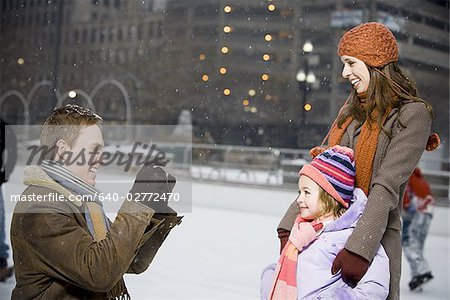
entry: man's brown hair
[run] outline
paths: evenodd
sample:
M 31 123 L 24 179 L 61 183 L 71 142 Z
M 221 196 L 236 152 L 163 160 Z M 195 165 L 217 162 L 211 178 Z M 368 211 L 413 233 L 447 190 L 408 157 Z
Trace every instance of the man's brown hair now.
M 98 125 L 100 126 L 103 120 L 100 116 L 88 109 L 74 104 L 67 104 L 67 105 L 54 109 L 51 115 L 46 120 L 43 125 L 43 128 L 40 137 L 41 146 L 49 147 L 47 149 L 56 149 L 56 143 L 62 139 L 71 147 L 77 138 L 78 138 L 80 130 L 85 127 L 93 125 Z

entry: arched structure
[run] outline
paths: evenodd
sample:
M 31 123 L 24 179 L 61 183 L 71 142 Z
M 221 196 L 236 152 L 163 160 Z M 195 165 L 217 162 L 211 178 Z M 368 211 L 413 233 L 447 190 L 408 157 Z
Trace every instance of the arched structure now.
M 126 114 L 126 125 L 130 125 L 131 123 L 131 104 L 128 93 L 124 85 L 120 82 L 114 79 L 107 79 L 100 81 L 93 89 L 90 95 L 92 100 L 100 89 L 105 86 L 109 84 L 111 84 L 117 87 L 120 91 L 121 92 L 125 102 Z

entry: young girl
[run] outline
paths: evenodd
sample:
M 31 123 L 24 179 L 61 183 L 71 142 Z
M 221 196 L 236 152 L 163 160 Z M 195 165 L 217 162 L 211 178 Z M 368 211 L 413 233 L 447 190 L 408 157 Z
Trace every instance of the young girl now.
M 354 287 L 347 285 L 341 277 L 341 272 L 333 275 L 330 270 L 336 256 L 346 243 L 365 207 L 367 197 L 361 189 L 354 187 L 355 169 L 353 150 L 349 148 L 340 146 L 334 146 L 317 156 L 311 163 L 304 166 L 299 173 L 300 177 L 298 182 L 299 194 L 297 200 L 300 210 L 290 234 L 289 239 L 282 251 L 278 264 L 273 264 L 266 267 L 262 274 L 261 293 L 261 299 L 386 299 L 389 292 L 389 259 L 381 245 L 367 272 L 360 282 Z

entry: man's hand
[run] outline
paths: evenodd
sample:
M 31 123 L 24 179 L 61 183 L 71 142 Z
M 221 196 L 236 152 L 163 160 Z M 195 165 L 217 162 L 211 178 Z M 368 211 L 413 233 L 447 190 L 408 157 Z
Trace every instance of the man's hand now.
M 159 165 L 152 163 L 144 165 L 138 173 L 134 183 L 129 193 L 133 199 L 155 210 L 155 213 L 176 213 L 167 205 L 171 198 L 171 194 L 176 182 L 175 177 L 168 173 Z
M 344 249 L 339 252 L 334 261 L 332 267 L 332 274 L 335 275 L 340 269 L 341 271 L 343 281 L 353 288 L 355 287 L 365 274 L 369 268 L 370 262 L 364 258 L 344 248 Z

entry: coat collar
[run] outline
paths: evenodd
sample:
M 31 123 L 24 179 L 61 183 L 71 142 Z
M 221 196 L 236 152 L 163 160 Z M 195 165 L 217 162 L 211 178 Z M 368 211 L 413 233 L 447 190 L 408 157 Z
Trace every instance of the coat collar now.
M 31 166 L 27 166 L 24 171 L 24 178 L 23 183 L 28 186 L 35 185 L 33 186 L 45 187 L 53 190 L 63 195 L 67 199 L 77 206 L 82 206 L 82 200 L 77 199 L 74 194 L 67 189 L 63 187 L 47 175 L 45 171 L 39 166 L 35 165 Z
M 367 198 L 363 191 L 359 188 L 355 188 L 351 202 L 350 206 L 342 216 L 329 224 L 325 227 L 324 232 L 333 231 L 337 231 L 347 229 L 351 227 L 354 227 L 359 219 L 363 212 L 367 202 Z

